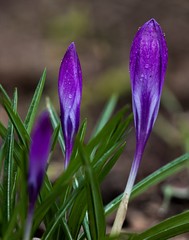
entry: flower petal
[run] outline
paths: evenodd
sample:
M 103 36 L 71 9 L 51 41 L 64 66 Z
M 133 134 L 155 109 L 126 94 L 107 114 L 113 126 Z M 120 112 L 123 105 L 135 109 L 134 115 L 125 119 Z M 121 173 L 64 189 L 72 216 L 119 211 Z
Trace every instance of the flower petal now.
M 138 31 L 135 37 L 131 48 L 130 57 L 130 66 L 129 64 L 132 90 L 133 111 L 137 138 L 137 142 L 142 141 L 143 138 L 143 145 L 145 145 L 158 114 L 159 107 L 161 94 L 167 65 L 168 56 L 166 43 L 165 38 L 159 25 L 154 19 L 152 19 L 145 23 Z
M 80 118 L 80 107 L 82 95 L 82 73 L 78 55 L 76 51 L 75 44 L 71 43 L 66 52 L 61 64 L 59 73 L 58 88 L 61 116 L 61 123 L 65 141 L 65 166 L 67 167 L 72 151 L 74 140 L 75 135 L 78 131 Z
M 41 187 L 45 171 L 46 164 L 48 159 L 51 144 L 50 144 L 52 132 L 52 128 L 48 112 L 46 111 L 41 114 L 41 115 L 37 121 L 32 131 L 31 137 L 31 141 L 29 157 L 29 168 L 28 181 L 28 185 L 29 197 L 30 203 L 34 204 L 37 198 L 37 196 Z

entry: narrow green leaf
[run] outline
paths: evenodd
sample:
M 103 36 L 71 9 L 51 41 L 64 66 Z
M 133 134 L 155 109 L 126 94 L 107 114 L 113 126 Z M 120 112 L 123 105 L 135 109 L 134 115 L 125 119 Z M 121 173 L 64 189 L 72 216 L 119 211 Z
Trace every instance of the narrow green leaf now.
M 3 163 L 5 162 L 3 162 L 5 155 L 5 142 L 3 142 L 1 148 L 0 149 L 0 177 L 3 177 L 1 175 L 3 175 Z M 2 174 L 1 172 L 2 170 Z
M 91 138 L 88 144 L 88 146 L 89 152 L 93 152 L 92 151 L 95 147 L 99 145 L 99 142 L 103 142 L 103 145 L 107 143 L 107 141 L 114 132 L 119 125 L 123 118 L 124 119 L 126 115 L 126 114 L 128 111 L 128 106 L 127 106 L 123 108 L 110 119 L 101 130 L 98 134 Z
M 108 162 L 109 158 L 111 158 L 114 154 L 121 146 L 121 145 L 125 143 L 121 141 L 121 144 L 120 142 L 116 143 L 109 148 L 108 147 L 102 156 L 99 156 L 99 157 L 98 161 L 94 161 L 92 162 L 92 166 L 94 166 L 95 171 L 99 174 L 102 169 L 107 162 Z M 96 160 L 96 155 L 95 158 Z
M 4 125 L 0 122 L 0 135 L 3 139 L 6 138 L 7 132 L 7 130 Z
M 136 240 L 144 240 L 142 239 L 149 240 L 160 240 L 158 239 L 164 240 L 169 239 L 172 237 L 177 236 L 183 233 L 189 232 L 189 210 L 182 213 L 167 219 L 156 225 L 138 235 L 133 239 Z
M 21 203 L 19 202 L 18 202 L 14 209 L 14 210 L 9 223 L 8 223 L 6 231 L 4 235 L 3 240 L 9 240 L 13 238 L 14 236 L 15 238 L 15 231 L 14 233 L 15 229 L 16 231 L 15 226 L 17 222 L 19 213 L 23 207 Z
M 4 195 L 3 193 L 4 201 L 3 205 L 4 207 L 4 228 L 6 228 L 8 222 L 10 221 L 12 213 L 13 208 L 12 201 L 12 193 L 14 176 L 13 167 L 14 162 L 13 161 L 14 141 L 14 129 L 13 125 L 9 120 L 8 126 L 6 144 L 5 142 L 6 149 L 5 147 L 6 151 L 4 166 L 3 183 Z M 14 98 L 12 106 L 13 107 L 13 111 L 16 112 L 17 106 L 17 91 L 15 91 Z
M 92 240 L 90 233 L 89 223 L 88 216 L 87 212 L 86 211 L 85 216 L 83 222 L 83 227 L 84 231 L 79 238 L 80 239 L 82 239 L 82 236 L 85 236 L 85 239 L 90 240 Z
M 47 197 L 49 193 L 50 195 L 53 188 L 51 183 L 46 173 L 44 180 L 44 183 L 41 191 L 40 192 L 40 198 L 38 198 L 38 202 L 39 204 L 43 204 L 43 200 L 44 200 L 46 195 Z M 59 207 L 55 200 L 51 205 L 49 210 L 48 210 L 46 215 L 45 216 L 43 220 L 45 227 L 48 227 L 49 224 L 51 224 L 51 222 L 55 215 L 59 210 Z M 66 236 L 68 240 L 73 239 L 69 237 L 71 236 L 71 234 L 66 221 L 64 220 L 66 219 L 61 219 L 61 225 L 62 229 L 59 228 L 59 229 L 58 233 L 55 233 L 55 236 L 52 236 L 52 239 L 59 239 L 59 234 L 61 234 L 62 230 L 63 229 L 64 229 L 64 233 Z M 36 228 L 40 227 L 35 225 L 35 229 L 33 230 L 32 231 L 36 230 Z M 40 223 L 39 221 L 38 223 Z
M 98 178 L 100 183 L 101 182 L 102 182 L 111 170 L 119 158 L 121 154 L 122 154 L 125 147 L 125 142 L 124 144 L 120 146 L 109 160 L 105 162 L 103 167 L 100 172 Z
M 23 167 L 23 162 L 20 160 L 24 159 L 22 158 L 23 152 L 23 148 L 22 144 L 19 143 L 18 145 L 18 143 L 15 139 L 14 142 L 14 153 L 13 151 L 15 161 L 17 165 L 22 171 L 24 170 Z M 0 135 L 4 141 L 5 141 L 7 134 L 7 130 L 0 121 Z
M 46 230 L 41 239 L 42 240 L 50 240 L 52 239 L 52 235 L 58 228 L 59 223 L 62 219 L 63 217 L 64 219 L 64 216 L 67 210 L 73 203 L 76 196 L 76 195 L 74 192 L 67 201 L 58 211 L 55 216 L 52 220 L 50 224 L 48 226 Z
M 28 150 L 28 145 L 30 141 L 30 136 L 29 136 L 27 131 L 17 111 L 15 112 L 12 107 L 12 103 L 7 95 L 5 90 L 3 88 L 1 84 L 0 86 L 0 91 L 1 95 L 0 97 L 0 101 L 4 107 L 11 121 L 14 126 L 21 141 L 26 147 Z
M 61 125 L 60 123 L 60 119 L 57 114 L 49 98 L 47 98 L 46 102 L 47 108 L 49 112 L 53 128 L 55 129 L 57 126 Z M 62 130 L 60 129 L 58 137 L 60 146 L 64 155 L 65 152 L 65 147 L 63 135 Z
M 55 183 L 51 192 L 44 200 L 42 204 L 43 205 L 38 206 L 35 213 L 35 221 L 36 219 L 35 225 L 33 229 L 35 230 L 38 225 L 40 224 L 43 219 L 45 215 L 56 199 L 62 196 L 63 196 L 75 173 L 81 164 L 77 160 L 79 159 L 74 159 L 70 165 L 69 165 L 67 170 L 61 175 Z M 62 189 L 61 191 L 60 193 L 60 189 Z
M 85 169 L 86 178 L 87 196 L 88 207 L 89 223 L 91 234 L 92 239 L 100 240 L 104 239 L 105 235 L 105 229 L 106 229 L 104 212 L 102 200 L 98 183 L 96 176 L 89 160 L 89 156 L 87 156 L 87 154 L 84 150 L 84 149 L 80 144 L 79 149 L 79 153 L 83 162 Z
M 110 151 L 110 149 L 116 148 L 117 146 L 123 144 L 121 143 L 125 142 L 126 134 L 128 133 L 129 125 L 131 121 L 132 117 L 131 116 L 125 117 L 125 111 L 124 113 L 124 108 L 118 115 L 109 121 L 99 133 L 98 135 L 91 140 L 87 146 L 87 150 L 90 154 L 90 158 L 93 163 L 95 164 L 99 164 L 101 160 L 98 160 L 105 157 L 104 153 L 106 153 Z
M 79 194 L 75 200 L 71 211 L 69 216 L 69 220 L 68 222 L 69 228 L 73 237 L 73 239 L 77 239 L 78 234 L 80 230 L 81 226 L 82 223 L 86 212 L 87 207 L 85 203 L 84 204 L 83 199 L 86 199 L 86 192 L 84 188 Z
M 58 125 L 54 130 L 52 138 L 51 151 L 52 153 L 54 150 L 55 146 L 57 142 L 60 129 L 60 125 Z
M 33 96 L 31 103 L 26 116 L 24 123 L 26 128 L 28 132 L 29 133 L 30 133 L 32 128 L 37 111 L 41 97 L 43 90 L 45 82 L 46 76 L 46 69 L 45 69 L 38 84 Z
M 185 168 L 187 166 L 188 166 L 189 157 L 189 153 L 186 153 L 173 161 L 167 164 L 150 175 L 135 185 L 132 191 L 130 200 L 134 199 L 136 197 L 147 190 L 148 189 L 152 186 L 153 186 L 159 183 L 169 177 Z M 122 198 L 122 194 L 120 194 L 120 195 L 108 204 L 105 208 L 105 214 L 108 215 L 110 214 L 117 209 Z
M 170 176 L 171 176 L 179 171 L 180 171 L 188 166 L 189 166 L 189 153 L 187 153 L 183 155 L 172 161 L 159 169 L 138 183 L 134 189 L 133 190 L 131 196 L 131 200 L 139 195 L 148 189 L 152 186 L 155 185 L 164 180 Z
M 101 116 L 97 123 L 97 124 L 94 129 L 92 135 L 92 137 L 96 136 L 105 125 L 107 123 L 111 116 L 114 110 L 118 99 L 117 95 L 113 95 L 110 99 L 109 101 L 105 107 Z

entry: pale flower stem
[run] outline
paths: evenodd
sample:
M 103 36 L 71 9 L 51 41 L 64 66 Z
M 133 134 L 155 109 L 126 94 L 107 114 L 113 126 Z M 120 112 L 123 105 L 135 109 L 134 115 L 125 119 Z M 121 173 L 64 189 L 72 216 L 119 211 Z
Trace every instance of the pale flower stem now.
M 31 231 L 33 218 L 33 209 L 29 209 L 28 212 L 27 218 L 26 221 L 24 235 L 23 240 L 30 240 Z
M 140 153 L 142 152 L 137 150 L 135 154 L 134 161 L 133 161 L 131 169 L 127 183 L 124 191 L 123 196 L 118 209 L 116 215 L 113 226 L 111 232 L 111 236 L 115 236 L 120 234 L 124 221 L 126 216 L 128 204 L 131 192 L 134 184 L 139 166 L 142 154 Z

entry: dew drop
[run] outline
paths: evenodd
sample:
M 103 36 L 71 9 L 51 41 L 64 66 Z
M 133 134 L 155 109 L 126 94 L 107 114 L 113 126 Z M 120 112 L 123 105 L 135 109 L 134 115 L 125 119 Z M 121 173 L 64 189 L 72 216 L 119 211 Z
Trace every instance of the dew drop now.
M 70 94 L 68 96 L 70 100 L 72 97 L 72 95 Z
M 145 64 L 145 68 L 148 69 L 149 68 L 149 64 Z

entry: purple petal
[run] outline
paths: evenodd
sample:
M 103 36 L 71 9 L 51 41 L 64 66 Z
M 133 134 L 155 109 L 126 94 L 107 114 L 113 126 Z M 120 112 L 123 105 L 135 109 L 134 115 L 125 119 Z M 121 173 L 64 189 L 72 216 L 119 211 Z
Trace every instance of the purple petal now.
M 129 197 L 136 178 L 137 172 L 141 161 L 145 146 L 154 124 L 158 114 L 161 95 L 167 66 L 168 56 L 168 52 L 166 43 L 164 35 L 158 23 L 153 19 L 145 23 L 138 31 L 133 41 L 130 54 L 130 75 L 132 91 L 132 100 L 134 119 L 135 126 L 136 132 L 136 145 L 135 154 L 128 180 L 124 193 L 124 195 Z
M 52 128 L 48 112 L 44 111 L 41 115 L 37 121 L 32 131 L 31 137 L 31 141 L 29 157 L 29 166 L 28 183 L 28 187 L 30 204 L 33 206 L 37 198 L 37 196 L 41 187 L 45 171 L 45 169 L 48 158 L 50 151 L 51 144 Z
M 59 73 L 58 88 L 61 116 L 61 123 L 64 136 L 66 150 L 65 148 L 65 166 L 67 167 L 72 151 L 74 140 L 75 135 L 78 131 L 80 118 L 80 108 L 82 93 L 82 75 L 81 68 L 79 60 L 74 43 L 71 43 L 66 52 L 61 64 Z
M 160 99 L 166 71 L 168 58 L 167 48 L 165 38 L 160 26 L 154 19 L 152 19 L 145 23 L 138 31 L 135 37 L 131 48 L 130 57 L 130 74 L 132 90 L 132 97 L 134 118 L 136 131 L 137 143 L 141 143 L 144 147 L 149 136 L 157 116 L 159 109 Z

